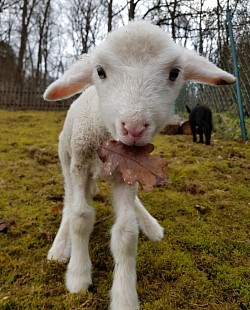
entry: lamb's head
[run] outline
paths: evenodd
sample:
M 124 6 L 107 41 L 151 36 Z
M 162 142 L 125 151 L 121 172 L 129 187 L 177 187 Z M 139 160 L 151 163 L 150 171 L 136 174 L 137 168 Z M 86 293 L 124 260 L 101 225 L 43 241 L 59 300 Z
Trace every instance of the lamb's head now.
M 44 97 L 48 100 L 55 100 L 69 97 L 81 91 L 88 86 L 94 84 L 97 90 L 101 115 L 108 130 L 114 139 L 119 140 L 128 145 L 145 145 L 152 139 L 153 135 L 163 128 L 173 113 L 175 100 L 178 96 L 183 83 L 189 80 L 218 85 L 230 84 L 235 82 L 235 78 L 230 74 L 220 69 L 202 57 L 175 44 L 168 35 L 158 27 L 143 21 L 131 22 L 126 26 L 116 30 L 108 35 L 106 41 L 99 46 L 89 55 L 85 55 L 75 64 L 58 80 L 53 83 L 47 90 Z

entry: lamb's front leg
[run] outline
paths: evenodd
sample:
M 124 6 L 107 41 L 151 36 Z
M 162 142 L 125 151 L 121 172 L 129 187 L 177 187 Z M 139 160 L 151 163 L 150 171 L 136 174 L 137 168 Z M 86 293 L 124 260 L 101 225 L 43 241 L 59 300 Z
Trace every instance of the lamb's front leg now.
M 71 247 L 71 243 L 69 231 L 69 220 L 73 194 L 72 189 L 72 183 L 71 178 L 70 167 L 71 159 L 68 153 L 63 146 L 60 134 L 59 143 L 59 156 L 63 173 L 64 179 L 64 191 L 65 189 L 64 198 L 64 205 L 61 224 L 54 241 L 52 246 L 49 251 L 47 257 L 49 260 L 68 261 L 70 257 Z
M 89 192 L 88 175 L 88 170 L 84 171 L 84 167 L 81 167 L 81 171 L 77 171 L 72 170 L 73 192 L 73 203 L 71 207 L 70 220 L 69 218 L 70 226 L 71 248 L 71 255 L 66 274 L 66 285 L 68 290 L 72 293 L 77 293 L 88 288 L 92 284 L 91 271 L 91 260 L 90 260 L 88 247 L 90 235 L 92 231 L 95 219 L 95 213 L 93 208 L 88 203 Z
M 113 194 L 113 201 L 116 218 L 116 221 L 112 229 L 111 248 L 115 263 L 113 281 L 113 285 L 111 291 L 111 310 L 132 310 L 139 309 L 139 303 L 136 288 L 136 261 L 138 237 L 138 224 L 135 209 L 135 199 L 136 191 L 135 187 L 126 185 L 120 178 L 117 178 L 114 183 Z

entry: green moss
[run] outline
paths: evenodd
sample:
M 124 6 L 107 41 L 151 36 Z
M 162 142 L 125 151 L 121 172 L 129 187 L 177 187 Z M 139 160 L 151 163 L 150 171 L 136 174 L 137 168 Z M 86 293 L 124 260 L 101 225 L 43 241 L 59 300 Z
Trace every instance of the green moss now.
M 235 141 L 221 139 L 218 130 L 212 137 L 212 147 L 193 143 L 190 136 L 158 136 L 154 139 L 155 153 L 160 153 L 169 163 L 167 171 L 171 184 L 166 188 L 157 189 L 149 193 L 140 191 L 139 195 L 147 208 L 159 221 L 165 230 L 165 237 L 161 242 L 155 243 L 148 240 L 144 235 L 140 234 L 137 263 L 138 291 L 142 309 L 149 310 L 205 309 L 218 310 L 250 309 L 249 257 L 250 253 L 249 230 L 250 203 L 249 144 L 241 144 Z M 90 252 L 93 263 L 93 278 L 94 286 L 91 291 L 73 295 L 67 292 L 64 284 L 65 264 L 47 261 L 46 256 L 60 223 L 63 198 L 63 181 L 57 153 L 57 140 L 65 116 L 65 112 L 14 112 L 0 111 L 0 218 L 5 220 L 8 227 L 7 233 L 0 233 L 0 309 L 107 309 L 109 302 L 109 291 L 112 284 L 112 276 L 113 262 L 109 247 L 110 231 L 113 220 L 111 208 L 110 185 L 104 181 L 99 183 L 100 193 L 95 196 L 92 203 L 97 209 L 97 219 L 90 243 Z

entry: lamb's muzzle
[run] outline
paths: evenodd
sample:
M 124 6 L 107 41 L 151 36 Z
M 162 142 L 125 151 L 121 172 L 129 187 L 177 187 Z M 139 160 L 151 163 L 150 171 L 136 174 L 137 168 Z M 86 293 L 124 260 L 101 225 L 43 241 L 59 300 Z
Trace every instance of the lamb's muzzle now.
M 146 135 L 149 125 L 146 123 L 133 123 L 135 124 L 128 122 L 121 122 L 121 131 L 123 136 L 123 140 L 121 141 L 128 145 L 142 145 L 140 142 L 141 139 Z

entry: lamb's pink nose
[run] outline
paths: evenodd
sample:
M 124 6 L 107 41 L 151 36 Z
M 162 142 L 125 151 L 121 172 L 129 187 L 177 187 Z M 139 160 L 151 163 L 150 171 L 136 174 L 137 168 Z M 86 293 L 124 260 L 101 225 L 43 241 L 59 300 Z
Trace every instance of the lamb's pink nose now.
M 147 124 L 141 125 L 131 126 L 127 124 L 124 122 L 121 123 L 122 127 L 123 135 L 125 136 L 129 136 L 135 139 L 135 140 L 141 136 L 142 136 L 145 130 L 148 125 Z
M 141 136 L 144 131 L 145 128 L 139 131 L 133 130 L 134 129 L 128 130 L 128 135 L 134 138 L 137 138 Z

